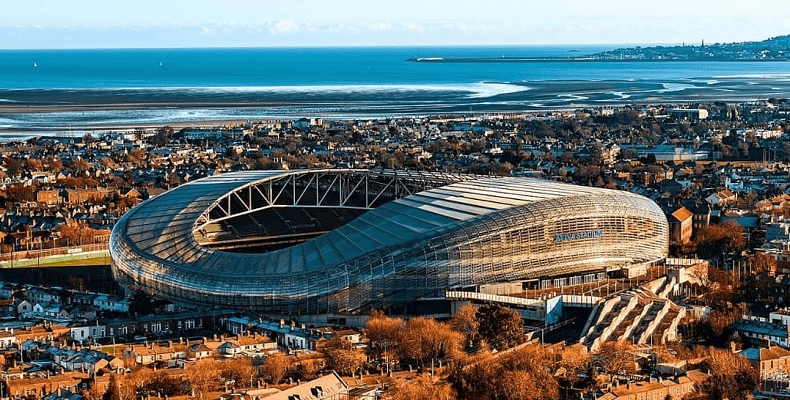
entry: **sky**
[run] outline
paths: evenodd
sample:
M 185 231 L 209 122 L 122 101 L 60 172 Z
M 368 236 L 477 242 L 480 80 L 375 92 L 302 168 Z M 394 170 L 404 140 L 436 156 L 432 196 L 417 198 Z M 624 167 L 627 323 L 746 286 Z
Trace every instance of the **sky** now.
M 786 0 L 765 1 L 725 0 L 663 0 L 659 1 L 617 0 L 342 0 L 65 0 L 0 0 L 0 49 L 231 47 L 486 45 L 623 44 L 640 44 L 721 43 L 760 40 L 790 33 L 790 3 Z

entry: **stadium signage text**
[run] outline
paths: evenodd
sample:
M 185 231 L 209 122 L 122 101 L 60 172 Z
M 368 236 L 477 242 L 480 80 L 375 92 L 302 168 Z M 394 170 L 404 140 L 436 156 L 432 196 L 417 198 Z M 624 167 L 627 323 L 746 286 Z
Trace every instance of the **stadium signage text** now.
M 555 242 L 559 242 L 572 240 L 593 238 L 602 237 L 604 233 L 603 234 L 603 230 L 597 230 L 593 231 L 578 232 L 559 234 L 555 235 L 554 240 Z

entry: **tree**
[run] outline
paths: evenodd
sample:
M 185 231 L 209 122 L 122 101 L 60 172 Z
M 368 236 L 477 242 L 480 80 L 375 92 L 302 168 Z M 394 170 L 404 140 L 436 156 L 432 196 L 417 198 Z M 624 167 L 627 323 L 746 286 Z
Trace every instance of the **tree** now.
M 517 397 L 508 397 L 508 399 L 529 399 L 542 400 L 557 399 L 559 387 L 557 381 L 549 367 L 555 365 L 554 356 L 547 348 L 539 344 L 530 344 L 522 347 L 501 357 L 502 369 L 507 372 L 502 376 L 502 382 L 500 386 L 504 388 L 509 385 L 516 386 L 508 391 Z M 516 387 L 524 384 L 524 381 L 535 382 L 523 389 Z
M 378 357 L 387 357 L 390 362 L 394 362 L 402 336 L 404 324 L 403 320 L 386 316 L 382 311 L 374 310 L 366 323 L 365 334 L 369 341 L 372 349 Z
M 497 384 L 498 379 L 502 374 L 502 366 L 489 350 L 481 350 L 472 356 L 460 358 L 451 364 L 448 380 L 452 385 L 458 395 L 458 399 L 494 399 L 498 389 Z
M 162 370 L 158 370 L 139 388 L 138 394 L 149 397 L 154 396 L 164 396 L 169 397 L 187 394 L 184 387 L 182 380 L 173 376 Z
M 611 376 L 616 375 L 628 375 L 636 372 L 635 362 L 632 353 L 633 350 L 627 342 L 623 341 L 613 342 L 615 341 L 607 341 L 602 344 L 595 356 L 601 368 Z
M 521 370 L 515 370 L 513 371 L 504 371 L 502 378 L 501 395 L 499 398 L 503 400 L 518 400 L 537 399 L 540 394 L 540 390 L 538 387 L 538 383 L 535 378 L 529 372 Z
M 310 380 L 316 378 L 317 372 L 322 368 L 322 363 L 320 359 L 317 358 L 301 359 L 298 365 L 298 371 L 300 375 L 303 380 Z
M 199 398 L 203 398 L 203 395 L 212 391 L 219 387 L 219 371 L 214 360 L 209 358 L 204 358 L 187 367 L 187 375 L 192 388 L 198 393 Z
M 88 388 L 80 391 L 80 395 L 86 400 L 102 400 L 103 394 L 99 392 L 98 385 L 94 384 Z
M 102 397 L 102 400 L 121 400 L 120 390 L 118 384 L 117 379 L 115 374 L 110 375 L 110 380 L 107 389 Z
M 417 317 L 408 320 L 405 325 L 403 335 L 401 341 L 401 351 L 404 358 L 416 361 L 422 366 L 431 360 L 439 360 L 450 357 L 459 351 L 461 341 L 463 340 L 463 336 L 459 333 L 454 331 L 447 325 L 430 318 Z
M 564 372 L 562 376 L 565 385 L 571 387 L 583 381 L 584 374 L 591 378 L 592 360 L 585 345 L 580 344 L 575 344 L 564 348 L 561 354 L 561 359 L 559 365 Z
M 765 253 L 761 252 L 757 252 L 751 262 L 755 272 L 757 273 L 764 272 L 775 272 L 778 264 L 776 259 Z
M 334 336 L 327 344 L 324 352 L 327 356 L 330 368 L 342 375 L 351 375 L 360 370 L 364 364 L 366 359 L 365 355 L 361 352 L 355 350 L 350 342 L 338 336 Z
M 225 381 L 231 381 L 235 382 L 233 386 L 235 388 L 252 386 L 254 378 L 257 378 L 257 373 L 250 359 L 245 357 L 238 357 L 223 363 L 221 375 Z
M 291 359 L 281 353 L 275 353 L 268 356 L 261 367 L 262 374 L 270 383 L 275 384 L 279 383 L 288 373 L 293 368 L 293 363 Z
M 472 356 L 464 356 L 458 357 L 449 369 L 448 382 L 450 382 L 458 395 L 458 399 L 507 400 L 523 399 L 530 400 L 551 400 L 559 398 L 559 386 L 553 375 L 553 356 L 548 350 L 539 344 L 525 346 L 511 353 L 504 353 L 497 359 L 489 350 L 482 350 Z
M 422 374 L 409 381 L 402 379 L 396 380 L 387 390 L 382 396 L 382 400 L 453 400 L 459 398 L 452 387 L 448 383 L 435 382 L 431 376 L 427 374 Z
M 477 310 L 476 316 L 479 323 L 479 333 L 481 338 L 486 341 L 494 349 L 501 350 L 509 348 L 524 342 L 525 338 L 524 331 L 524 325 L 520 315 L 514 310 L 495 304 L 490 304 L 482 307 Z
M 470 342 L 473 342 L 477 340 L 479 325 L 479 321 L 476 319 L 477 307 L 471 304 L 469 304 L 458 310 L 458 312 L 451 318 L 450 323 L 451 327 L 456 331 L 464 335 L 465 339 Z
M 71 222 L 63 223 L 58 227 L 57 234 L 63 245 L 69 244 L 72 245 L 78 245 L 82 243 L 89 244 L 95 242 L 96 237 L 107 234 L 109 232 L 94 229 L 86 225 L 72 221 Z
M 710 258 L 719 256 L 725 253 L 730 253 L 742 250 L 745 246 L 745 242 L 742 233 L 741 227 L 734 221 L 727 221 L 723 223 L 700 228 L 695 235 L 698 253 L 705 258 Z
M 715 348 L 709 348 L 706 360 L 710 376 L 701 386 L 700 391 L 708 395 L 708 398 L 715 399 L 723 399 L 738 400 L 751 398 L 750 393 L 760 385 L 760 379 L 758 371 L 751 367 L 748 360 L 733 353 L 727 350 Z
M 19 160 L 15 158 L 7 157 L 3 157 L 3 164 L 8 172 L 8 174 L 13 177 L 19 175 L 24 171 L 23 163 Z

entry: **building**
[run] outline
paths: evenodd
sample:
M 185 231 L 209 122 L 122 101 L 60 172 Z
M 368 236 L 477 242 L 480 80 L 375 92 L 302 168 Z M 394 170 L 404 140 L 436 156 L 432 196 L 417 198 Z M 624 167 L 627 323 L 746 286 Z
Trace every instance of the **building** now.
M 670 245 L 675 245 L 680 246 L 688 244 L 691 240 L 693 227 L 693 214 L 683 206 L 681 206 L 670 213 L 668 217 L 670 236 Z
M 597 398 L 601 400 L 633 400 L 666 399 L 670 398 L 675 399 L 684 398 L 695 391 L 695 382 L 685 376 L 681 376 L 674 379 L 653 379 L 646 381 L 631 382 L 622 384 L 616 383 L 611 387 L 609 392 Z
M 760 372 L 760 376 L 763 377 L 773 374 L 786 374 L 790 373 L 790 351 L 777 346 L 772 346 L 768 348 L 758 347 L 760 348 L 751 348 L 740 351 L 738 355 L 748 360 L 752 366 Z
M 348 385 L 334 371 L 326 375 L 271 395 L 265 398 L 272 400 L 312 399 L 319 400 L 339 400 L 348 398 Z
M 705 109 L 673 109 L 669 111 L 669 116 L 679 121 L 680 120 L 697 121 L 706 119 L 708 116 L 708 111 Z
M 788 346 L 788 340 L 790 337 L 790 327 L 781 323 L 777 323 L 747 319 L 742 319 L 737 321 L 732 325 L 732 329 L 738 334 L 756 341 L 761 341 L 773 343 L 786 347 Z
M 415 304 L 441 304 L 448 290 L 474 290 L 481 285 L 602 272 L 608 267 L 655 261 L 666 256 L 668 245 L 668 221 L 659 207 L 648 198 L 626 192 L 517 177 L 489 177 L 392 170 L 295 170 L 291 171 L 243 171 L 196 180 L 144 202 L 123 216 L 112 231 L 110 242 L 113 275 L 122 285 L 174 301 L 286 314 L 366 313 L 374 308 L 416 313 Z
M 41 190 L 36 193 L 36 199 L 37 203 L 50 206 L 52 205 L 56 205 L 60 203 L 60 198 L 58 190 Z

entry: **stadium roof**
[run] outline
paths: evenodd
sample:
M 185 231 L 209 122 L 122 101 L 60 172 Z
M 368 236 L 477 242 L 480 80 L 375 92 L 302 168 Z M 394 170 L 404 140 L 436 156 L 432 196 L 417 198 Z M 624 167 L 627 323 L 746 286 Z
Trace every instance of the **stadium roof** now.
M 199 270 L 226 275 L 275 274 L 311 271 L 352 259 L 375 248 L 394 245 L 426 236 L 432 237 L 455 228 L 453 223 L 529 203 L 554 199 L 565 196 L 601 193 L 607 191 L 598 188 L 559 184 L 547 181 L 521 178 L 496 178 L 474 179 L 415 194 L 394 201 L 372 210 L 342 227 L 299 245 L 262 254 L 231 253 L 209 249 L 197 242 L 192 231 L 198 217 L 219 197 L 241 186 L 287 173 L 287 171 L 246 171 L 216 176 L 186 184 L 159 196 L 130 212 L 125 223 L 127 236 L 141 254 L 164 261 L 169 264 L 188 266 L 191 271 Z
M 649 260 L 666 254 L 667 220 L 654 202 L 632 193 L 527 178 L 466 176 L 400 171 L 336 170 L 309 170 L 305 171 L 248 171 L 215 176 L 185 184 L 144 202 L 126 214 L 115 226 L 110 242 L 114 273 L 155 294 L 173 290 L 173 296 L 191 296 L 185 292 L 202 292 L 200 301 L 211 301 L 211 296 L 256 296 L 267 292 L 270 299 L 304 299 L 315 295 L 326 296 L 362 284 L 369 295 L 374 291 L 421 290 L 424 296 L 454 287 L 562 273 L 577 273 L 603 267 L 607 264 Z M 301 176 L 309 178 L 298 183 L 306 187 L 316 184 L 322 175 L 334 183 L 347 174 L 359 174 L 372 178 L 397 176 L 420 183 L 406 189 L 403 195 L 379 205 L 374 200 L 352 206 L 370 210 L 337 229 L 288 247 L 257 253 L 229 252 L 212 248 L 196 237 L 204 227 L 229 215 L 252 213 L 256 208 L 279 207 L 344 208 L 344 197 L 336 204 L 323 201 L 335 192 L 312 192 L 298 197 L 295 180 L 279 186 L 281 194 L 286 188 L 294 199 L 292 204 L 251 198 L 275 191 L 266 184 L 278 179 Z M 359 182 L 332 187 L 343 193 L 361 187 Z M 401 276 L 402 282 L 376 283 L 381 276 Z M 421 289 L 408 282 L 418 276 L 438 278 L 423 279 Z M 312 204 L 296 199 L 316 197 Z M 400 185 L 391 181 L 384 188 Z

